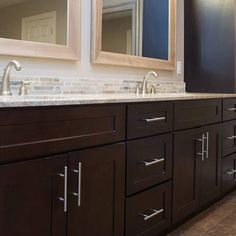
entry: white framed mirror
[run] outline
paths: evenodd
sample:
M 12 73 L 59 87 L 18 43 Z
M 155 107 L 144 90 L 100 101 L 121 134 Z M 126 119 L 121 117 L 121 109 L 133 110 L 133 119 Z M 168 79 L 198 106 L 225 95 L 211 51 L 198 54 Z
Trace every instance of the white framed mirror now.
M 92 27 L 92 62 L 96 64 L 107 64 L 125 66 L 129 66 L 160 69 L 169 70 L 174 70 L 176 65 L 176 0 L 93 0 Z
M 75 60 L 80 60 L 80 1 L 82 0 L 4 0 L 0 0 L 0 55 L 6 55 L 30 57 L 49 58 Z

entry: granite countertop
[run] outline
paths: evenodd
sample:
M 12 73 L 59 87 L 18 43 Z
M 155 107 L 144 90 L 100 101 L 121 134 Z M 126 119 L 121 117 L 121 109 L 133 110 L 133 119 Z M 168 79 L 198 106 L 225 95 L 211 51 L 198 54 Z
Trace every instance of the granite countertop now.
M 225 98 L 236 98 L 236 94 L 225 94 L 203 93 L 158 93 L 154 95 L 146 95 L 124 94 L 110 94 L 78 95 L 48 95 L 44 96 L 39 95 L 35 96 L 18 96 L 4 97 L 0 97 L 0 108 L 15 107 L 25 107 L 48 106 L 76 105 L 92 104 L 121 103 L 145 102 L 162 101 L 190 100 L 204 99 Z

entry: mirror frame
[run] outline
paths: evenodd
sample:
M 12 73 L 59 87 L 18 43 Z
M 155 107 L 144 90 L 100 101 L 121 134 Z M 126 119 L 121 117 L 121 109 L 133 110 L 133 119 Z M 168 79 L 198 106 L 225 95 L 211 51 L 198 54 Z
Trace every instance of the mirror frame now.
M 102 51 L 102 13 L 103 9 L 102 4 L 102 0 L 93 0 L 92 3 L 92 44 L 91 57 L 92 63 L 97 64 L 113 65 L 122 66 L 137 67 L 157 69 L 166 70 L 176 70 L 176 0 L 170 0 L 169 11 L 169 59 L 167 60 L 158 59 L 138 56 L 115 53 Z
M 0 38 L 0 55 L 13 56 L 31 57 L 42 58 L 57 59 L 76 60 L 80 60 L 81 55 L 81 38 L 80 34 L 81 30 L 81 0 L 68 0 L 68 13 L 67 20 L 68 18 L 67 26 L 68 24 L 67 35 L 67 45 L 62 45 L 42 43 L 38 42 L 10 39 Z

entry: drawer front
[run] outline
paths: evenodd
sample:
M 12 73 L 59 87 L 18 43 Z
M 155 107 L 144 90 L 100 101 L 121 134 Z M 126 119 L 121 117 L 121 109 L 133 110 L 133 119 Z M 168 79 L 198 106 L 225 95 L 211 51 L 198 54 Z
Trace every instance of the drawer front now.
M 169 182 L 139 194 L 133 197 L 126 199 L 126 236 L 135 236 L 139 235 L 146 236 L 155 236 L 162 232 L 166 229 L 171 225 L 171 182 Z
M 172 176 L 172 134 L 167 134 L 154 137 L 131 141 L 127 142 L 127 178 L 126 187 L 127 195 L 130 195 L 162 182 L 171 178 Z
M 222 160 L 222 191 L 224 192 L 228 190 L 229 190 L 235 186 L 236 186 L 236 154 L 234 154 L 232 155 L 227 157 Z
M 220 122 L 221 120 L 221 100 L 216 99 L 218 100 L 205 100 L 189 101 L 175 102 L 174 107 L 174 129 L 177 130 L 192 128 L 208 124 Z
M 10 109 L 0 111 L 0 158 L 1 162 L 4 162 L 41 156 L 50 155 L 54 153 L 61 152 L 108 143 L 120 141 L 125 138 L 125 106 L 121 105 L 100 105 L 92 106 L 55 107 Z
M 236 119 L 236 99 L 234 98 L 232 99 L 224 99 L 223 102 L 223 119 L 224 121 L 229 120 Z
M 223 123 L 223 156 L 226 156 L 235 152 L 236 152 L 236 121 L 231 121 Z
M 169 102 L 162 103 L 136 104 L 128 105 L 127 131 L 127 135 L 128 139 L 142 137 L 168 132 L 172 130 L 173 116 L 173 104 Z

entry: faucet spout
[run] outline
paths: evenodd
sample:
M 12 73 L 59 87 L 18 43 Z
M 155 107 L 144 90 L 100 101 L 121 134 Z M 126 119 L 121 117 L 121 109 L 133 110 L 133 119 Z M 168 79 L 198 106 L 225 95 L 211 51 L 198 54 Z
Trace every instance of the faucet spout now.
M 155 72 L 155 71 L 152 71 L 148 72 L 146 76 L 144 78 L 142 85 L 142 94 L 147 94 L 148 93 L 147 86 L 148 81 L 151 76 L 155 76 L 153 77 L 158 78 L 159 77 L 158 73 Z
M 13 60 L 9 62 L 4 70 L 4 74 L 2 80 L 1 88 L 0 93 L 1 96 L 8 96 L 12 95 L 10 88 L 10 75 L 12 67 L 14 66 L 17 71 L 20 71 L 22 67 L 21 66 L 19 62 L 15 60 Z

